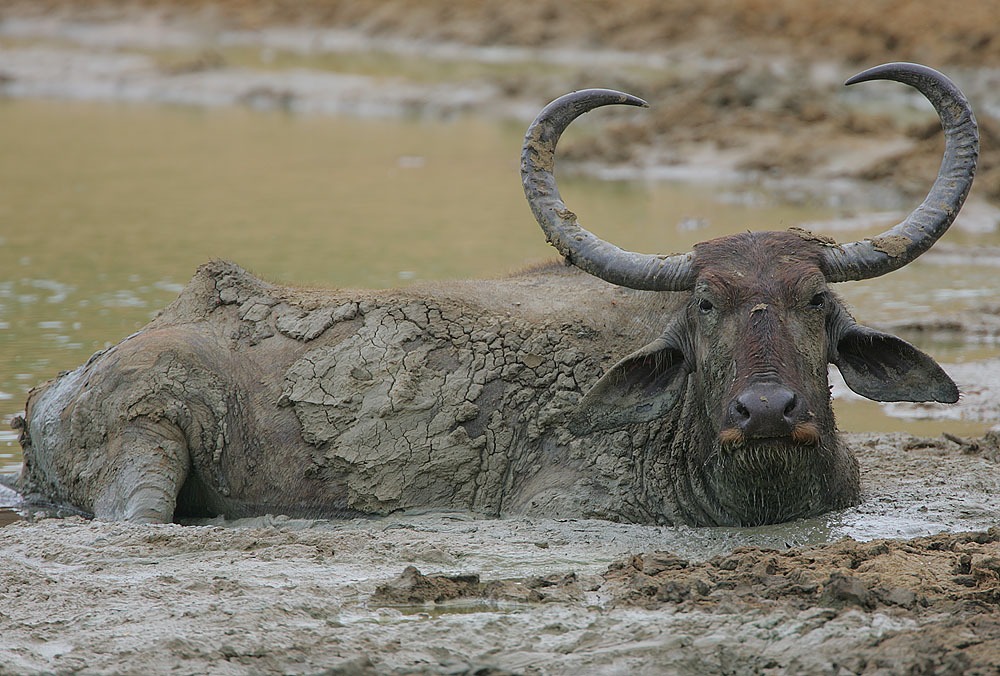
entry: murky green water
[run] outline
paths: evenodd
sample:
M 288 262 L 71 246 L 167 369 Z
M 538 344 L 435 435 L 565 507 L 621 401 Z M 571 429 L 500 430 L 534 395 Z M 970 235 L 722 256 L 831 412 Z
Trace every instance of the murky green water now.
M 413 280 L 494 276 L 552 256 L 524 203 L 517 170 L 522 127 L 472 119 L 444 122 L 293 116 L 236 110 L 0 101 L 0 306 L 0 469 L 13 470 L 20 452 L 8 421 L 22 409 L 27 389 L 138 329 L 175 296 L 200 263 L 214 257 L 231 259 L 271 280 L 304 284 L 377 287 L 409 283 Z M 624 247 L 645 251 L 682 251 L 698 240 L 743 229 L 779 228 L 836 215 L 823 208 L 755 199 L 753 207 L 718 199 L 714 189 L 662 183 L 610 182 L 567 176 L 562 181 L 566 199 L 589 227 Z M 920 262 L 887 278 L 841 288 L 862 320 L 875 321 L 914 311 L 935 311 L 977 301 L 998 291 L 992 270 L 942 268 Z M 852 403 L 841 407 L 841 427 L 850 430 L 906 429 L 936 434 L 946 428 L 958 434 L 984 428 L 979 424 L 903 422 L 886 418 L 874 404 Z M 995 350 L 954 345 L 924 346 L 944 361 L 963 361 L 995 354 Z

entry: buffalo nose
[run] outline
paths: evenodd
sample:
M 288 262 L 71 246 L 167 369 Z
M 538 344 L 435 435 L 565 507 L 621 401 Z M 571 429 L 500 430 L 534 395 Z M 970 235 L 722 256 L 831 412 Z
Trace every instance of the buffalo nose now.
M 804 408 L 801 397 L 780 383 L 762 382 L 750 386 L 732 401 L 727 412 L 727 427 L 736 427 L 748 438 L 760 438 L 789 436 L 798 422 L 802 421 Z

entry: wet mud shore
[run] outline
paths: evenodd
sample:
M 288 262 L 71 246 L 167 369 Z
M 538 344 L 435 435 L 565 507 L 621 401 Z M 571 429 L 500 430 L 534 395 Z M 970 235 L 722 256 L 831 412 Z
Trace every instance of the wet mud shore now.
M 863 500 L 859 506 L 812 520 L 752 529 L 655 527 L 601 521 L 515 518 L 484 519 L 463 513 L 417 513 L 344 521 L 312 521 L 273 516 L 237 521 L 152 526 L 37 517 L 0 527 L 0 673 L 413 674 L 724 673 L 994 673 L 1000 666 L 1000 538 L 995 522 L 1000 509 L 1000 445 L 994 433 L 983 439 L 924 439 L 901 435 L 850 435 L 862 466 Z
M 0 527 L 0 674 L 69 673 L 229 674 L 896 673 L 989 674 L 1000 671 L 1000 445 L 995 431 L 981 438 L 851 435 L 862 466 L 863 502 L 857 507 L 806 522 L 754 529 L 661 528 L 595 521 L 478 518 L 462 513 L 406 514 L 341 522 L 291 520 L 278 516 L 228 523 L 145 526 L 35 516 Z M 677 3 L 588 3 L 588 12 L 563 12 L 561 3 L 504 2 L 486 12 L 472 2 L 224 2 L 8 2 L 0 5 L 0 96 L 201 106 L 234 105 L 304 114 L 415 115 L 493 115 L 522 121 L 565 90 L 596 85 L 627 89 L 656 103 L 652 111 L 611 115 L 600 136 L 584 134 L 566 146 L 567 160 L 593 173 L 633 172 L 698 181 L 752 181 L 837 204 L 859 197 L 891 213 L 923 194 L 940 160 L 940 137 L 934 117 L 898 91 L 842 91 L 845 77 L 881 61 L 917 59 L 953 75 L 973 100 L 983 133 L 983 163 L 969 203 L 954 227 L 964 233 L 993 233 L 1000 225 L 1000 50 L 988 2 L 970 3 L 965 11 L 926 3 L 884 2 L 877 16 L 872 3 L 845 2 L 830 10 L 799 2 Z M 945 335 L 948 339 L 994 345 L 1000 336 L 1000 308 L 985 302 L 980 309 L 883 326 L 904 336 Z M 963 406 L 976 421 L 998 420 L 997 362 L 964 364 Z M 943 245 L 926 257 L 942 267 L 1000 259 L 989 247 Z M 843 220 L 816 227 L 834 234 L 853 214 L 846 208 Z M 913 411 L 909 414 L 949 418 L 949 409 Z M 418 57 L 426 65 L 399 74 L 400 65 Z

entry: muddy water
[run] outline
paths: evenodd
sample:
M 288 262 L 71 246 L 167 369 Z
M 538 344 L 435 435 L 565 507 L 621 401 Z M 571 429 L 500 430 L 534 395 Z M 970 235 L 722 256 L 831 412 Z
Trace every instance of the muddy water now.
M 231 259 L 269 279 L 304 284 L 376 287 L 406 284 L 414 280 L 494 276 L 552 256 L 525 206 L 517 174 L 521 126 L 467 119 L 442 121 L 294 116 L 224 108 L 203 110 L 140 106 L 4 101 L 0 107 L 0 349 L 0 470 L 15 471 L 20 453 L 8 420 L 22 409 L 27 389 L 141 327 L 158 309 L 171 301 L 199 264 L 213 257 Z M 752 188 L 736 191 L 661 182 L 603 181 L 566 174 L 563 194 L 588 226 L 624 247 L 647 251 L 683 251 L 696 241 L 742 229 L 779 228 L 838 216 L 834 209 L 806 201 L 788 205 Z M 920 262 L 886 279 L 840 289 L 865 321 L 876 322 L 911 312 L 934 312 L 976 302 L 996 292 L 991 270 L 942 268 Z M 960 434 L 982 430 L 982 424 L 897 421 L 886 417 L 874 403 L 846 402 L 840 408 L 841 427 L 851 431 L 900 430 L 938 434 L 944 429 Z M 932 344 L 923 346 L 944 361 L 961 362 L 995 355 L 993 348 Z M 936 291 L 925 291 L 929 277 L 940 282 Z

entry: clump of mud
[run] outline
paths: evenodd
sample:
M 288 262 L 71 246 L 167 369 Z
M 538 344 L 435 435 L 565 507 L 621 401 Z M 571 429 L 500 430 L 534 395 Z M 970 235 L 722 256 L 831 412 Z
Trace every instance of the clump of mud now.
M 829 619 L 852 608 L 911 620 L 912 626 L 855 648 L 840 664 L 853 672 L 890 668 L 894 673 L 998 673 L 1000 664 L 1000 528 L 986 532 L 918 538 L 907 541 L 881 540 L 862 542 L 847 540 L 827 546 L 781 552 L 744 547 L 702 563 L 690 563 L 668 553 L 657 552 L 634 556 L 612 567 L 605 576 L 618 604 L 635 605 L 648 609 L 734 613 L 820 608 Z
M 457 575 L 437 574 L 425 575 L 413 566 L 407 566 L 398 577 L 377 587 L 371 598 L 371 604 L 387 606 L 415 606 L 427 604 L 442 604 L 450 601 L 476 599 L 517 603 L 579 602 L 584 599 L 584 588 L 576 572 L 482 582 L 478 574 L 465 574 Z M 590 590 L 595 590 L 599 585 L 599 577 L 595 587 L 592 580 Z
M 939 535 L 903 541 L 882 539 L 865 542 L 846 540 L 821 547 L 776 551 L 745 547 L 700 563 L 692 563 L 667 552 L 655 552 L 633 556 L 611 567 L 604 577 L 618 602 L 653 609 L 669 604 L 679 607 L 718 608 L 733 604 L 759 607 L 780 602 L 803 608 L 820 605 L 836 608 L 855 606 L 869 610 L 898 607 L 930 613 L 955 611 L 965 606 L 997 608 L 1000 603 L 1000 527 L 984 532 Z
M 726 635 L 715 648 L 723 653 L 732 651 L 733 637 L 727 634 L 728 618 L 743 618 L 739 641 L 761 670 L 802 667 L 861 673 L 888 668 L 894 673 L 988 674 L 1000 671 L 1000 527 L 984 532 L 946 534 L 905 540 L 842 541 L 826 545 L 782 551 L 746 546 L 700 563 L 663 550 L 629 556 L 610 566 L 603 576 L 578 576 L 574 573 L 482 581 L 479 575 L 424 574 L 410 565 L 398 577 L 375 588 L 370 605 L 412 607 L 429 612 L 455 612 L 461 602 L 469 612 L 507 602 L 527 613 L 532 605 L 554 603 L 578 608 L 601 598 L 606 612 L 627 612 L 631 607 L 654 613 L 682 630 L 693 617 L 702 630 L 685 639 L 680 633 L 678 647 L 695 655 L 710 648 L 715 631 Z M 601 645 L 598 635 L 585 636 L 587 643 Z M 676 663 L 680 651 L 670 654 L 671 663 Z

